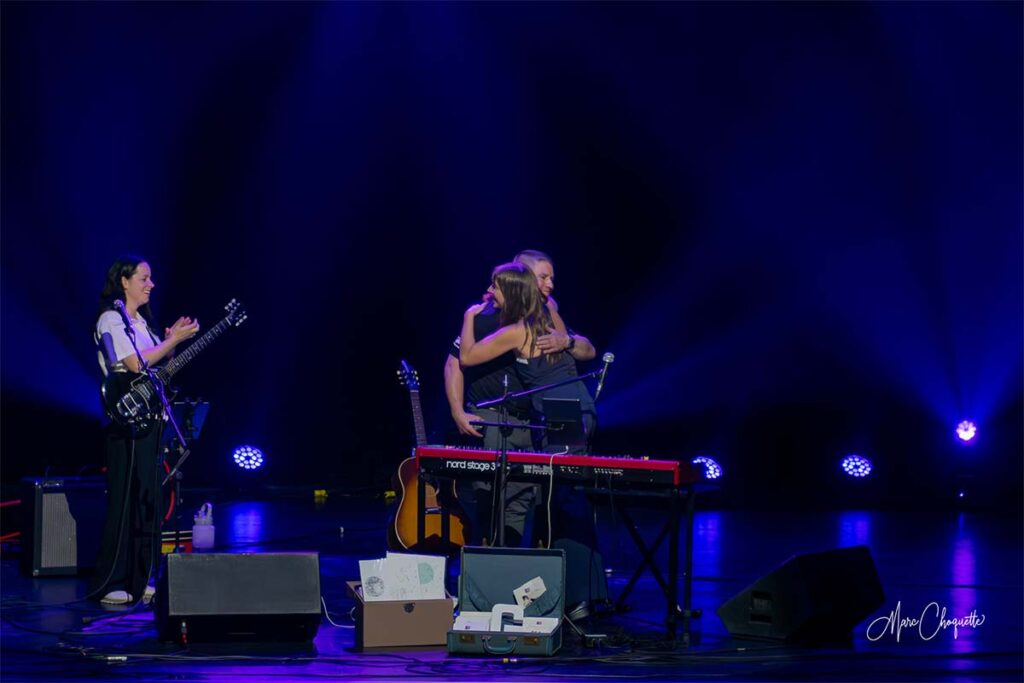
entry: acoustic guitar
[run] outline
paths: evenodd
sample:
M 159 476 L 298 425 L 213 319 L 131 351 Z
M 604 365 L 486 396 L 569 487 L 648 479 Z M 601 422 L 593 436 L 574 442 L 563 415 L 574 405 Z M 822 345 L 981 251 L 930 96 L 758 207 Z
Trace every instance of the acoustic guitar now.
M 412 550 L 448 554 L 454 552 L 465 544 L 468 523 L 464 514 L 455 504 L 448 507 L 449 523 L 449 539 L 446 543 L 442 537 L 442 515 L 446 508 L 445 502 L 454 503 L 454 484 L 450 493 L 451 501 L 444 501 L 434 485 L 420 481 L 415 457 L 409 457 L 401 463 L 393 479 L 395 488 L 400 493 L 399 506 L 389 527 L 388 539 L 389 547 L 395 550 Z M 401 384 L 408 387 L 414 425 L 416 446 L 428 445 L 419 394 L 419 382 L 417 373 L 408 362 L 403 360 L 397 373 Z M 425 502 L 425 530 L 423 543 L 417 543 L 417 501 L 420 485 L 423 489 Z

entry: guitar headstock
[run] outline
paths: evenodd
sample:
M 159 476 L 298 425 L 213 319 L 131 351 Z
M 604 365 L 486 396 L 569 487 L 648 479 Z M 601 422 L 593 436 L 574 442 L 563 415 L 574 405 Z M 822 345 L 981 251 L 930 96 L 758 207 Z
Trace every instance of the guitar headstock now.
M 242 304 L 233 299 L 224 307 L 227 312 L 226 320 L 233 326 L 237 327 L 243 323 L 247 318 L 247 314 Z
M 417 371 L 406 361 L 402 359 L 401 364 L 401 368 L 396 372 L 400 383 L 411 391 L 419 391 L 419 380 Z

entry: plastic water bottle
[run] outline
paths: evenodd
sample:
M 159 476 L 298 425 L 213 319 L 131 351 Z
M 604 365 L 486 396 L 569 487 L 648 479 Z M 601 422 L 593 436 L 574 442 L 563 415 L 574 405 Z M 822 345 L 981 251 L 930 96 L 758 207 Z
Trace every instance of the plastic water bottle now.
M 208 551 L 214 549 L 215 537 L 215 527 L 213 523 L 212 508 L 212 503 L 206 502 L 198 511 L 194 517 L 194 525 L 192 531 L 192 541 L 193 551 Z

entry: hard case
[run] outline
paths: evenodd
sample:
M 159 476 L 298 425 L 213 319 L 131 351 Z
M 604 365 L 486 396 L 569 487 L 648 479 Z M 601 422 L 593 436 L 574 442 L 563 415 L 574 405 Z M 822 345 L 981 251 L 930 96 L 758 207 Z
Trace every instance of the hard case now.
M 565 566 L 564 551 L 557 549 L 539 549 L 463 547 L 461 557 L 461 571 L 459 581 L 459 611 L 489 612 L 495 604 L 515 604 L 513 591 L 537 576 L 543 579 L 546 589 L 543 595 L 524 610 L 526 616 L 557 617 L 560 625 L 550 634 L 508 633 L 485 631 L 448 631 L 448 653 L 457 654 L 539 656 L 553 656 L 561 646 L 561 623 L 565 606 Z

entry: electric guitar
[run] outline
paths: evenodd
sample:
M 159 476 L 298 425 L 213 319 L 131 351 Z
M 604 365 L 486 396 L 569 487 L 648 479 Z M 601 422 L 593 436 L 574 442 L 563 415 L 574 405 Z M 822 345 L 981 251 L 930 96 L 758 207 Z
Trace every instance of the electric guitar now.
M 148 375 L 139 373 L 121 372 L 111 372 L 106 376 L 101 389 L 102 401 L 107 414 L 115 425 L 137 438 L 147 435 L 162 418 L 163 406 L 156 388 Z M 171 378 L 224 332 L 241 324 L 247 317 L 242 305 L 233 299 L 225 307 L 226 317 L 210 329 L 185 350 L 155 372 L 156 382 L 165 387 Z
M 461 510 L 448 508 L 449 522 L 449 538 L 447 544 L 442 537 L 442 516 L 445 504 L 440 500 L 437 489 L 433 485 L 420 481 L 415 457 L 409 457 L 401 463 L 394 478 L 395 489 L 401 491 L 399 506 L 389 528 L 388 539 L 389 547 L 396 550 L 410 549 L 449 553 L 465 545 L 467 521 Z M 427 440 L 419 394 L 419 382 L 417 373 L 408 362 L 403 360 L 398 375 L 400 383 L 408 387 L 414 423 L 416 446 L 427 445 Z M 425 506 L 425 529 L 423 542 L 418 544 L 417 531 L 417 499 L 420 485 L 423 487 Z

